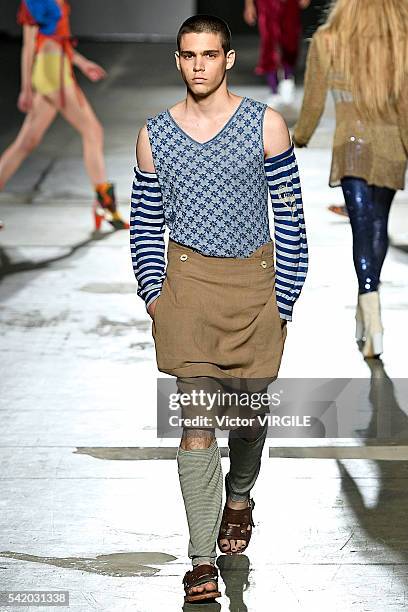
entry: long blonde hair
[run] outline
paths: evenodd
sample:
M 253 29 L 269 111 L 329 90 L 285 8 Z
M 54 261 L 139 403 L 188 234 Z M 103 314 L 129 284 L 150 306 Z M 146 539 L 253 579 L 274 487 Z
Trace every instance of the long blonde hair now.
M 374 119 L 387 117 L 400 96 L 404 80 L 408 75 L 408 0 L 334 0 L 326 23 L 320 28 L 329 34 L 331 61 L 340 71 L 351 90 L 356 107 L 363 116 Z

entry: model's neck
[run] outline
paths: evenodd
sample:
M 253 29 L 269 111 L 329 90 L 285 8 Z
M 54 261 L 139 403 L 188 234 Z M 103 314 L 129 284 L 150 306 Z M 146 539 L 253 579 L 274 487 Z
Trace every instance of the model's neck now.
M 208 96 L 204 97 L 195 96 L 192 92 L 188 91 L 185 101 L 185 112 L 189 115 L 204 116 L 208 117 L 217 116 L 224 113 L 227 110 L 235 106 L 237 96 L 231 93 L 226 86 L 218 89 Z

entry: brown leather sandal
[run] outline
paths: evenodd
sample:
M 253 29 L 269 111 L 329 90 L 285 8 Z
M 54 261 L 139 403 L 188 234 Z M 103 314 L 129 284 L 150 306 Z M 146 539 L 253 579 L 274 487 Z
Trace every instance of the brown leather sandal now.
M 250 541 L 252 533 L 252 527 L 255 527 L 252 513 L 255 506 L 254 500 L 250 497 L 248 507 L 238 510 L 232 509 L 227 506 L 226 500 L 218 536 L 217 543 L 220 550 L 223 554 L 233 555 L 240 554 L 245 551 Z M 219 542 L 223 539 L 245 540 L 246 545 L 238 551 L 233 552 L 229 549 L 224 551 Z M 228 500 L 229 488 L 226 474 L 225 481 L 226 491 Z
M 213 599 L 222 596 L 218 588 L 218 570 L 213 564 L 202 564 L 195 566 L 192 570 L 187 571 L 183 579 L 183 583 L 185 591 L 185 596 L 184 601 L 187 603 Z M 214 582 L 216 587 L 212 590 L 205 590 L 201 592 L 196 592 L 189 594 L 189 590 L 194 587 L 208 582 Z

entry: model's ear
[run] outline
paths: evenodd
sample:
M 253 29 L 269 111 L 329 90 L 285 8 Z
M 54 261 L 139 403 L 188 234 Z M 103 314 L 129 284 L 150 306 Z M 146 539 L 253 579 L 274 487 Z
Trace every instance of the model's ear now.
M 235 62 L 236 54 L 235 55 L 235 50 L 232 49 L 227 53 L 226 58 L 226 69 L 228 70 L 232 68 Z
M 180 71 L 180 56 L 178 51 L 176 51 L 174 55 L 175 55 L 176 66 L 179 71 Z

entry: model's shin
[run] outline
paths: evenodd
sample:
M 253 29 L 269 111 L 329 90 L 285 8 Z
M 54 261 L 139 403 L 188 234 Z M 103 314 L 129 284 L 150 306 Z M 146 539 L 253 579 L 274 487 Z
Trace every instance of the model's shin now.
M 214 563 L 216 558 L 216 541 L 221 521 L 223 480 L 220 451 L 215 437 L 210 446 L 185 450 L 180 445 L 177 455 L 178 471 L 182 495 L 184 500 L 185 507 L 190 536 L 188 548 L 188 555 L 194 565 L 201 563 Z
M 228 443 L 229 447 L 230 465 L 230 470 L 227 476 L 229 488 L 229 496 L 232 501 L 244 501 L 249 498 L 249 494 L 256 481 L 260 471 L 262 451 L 265 443 L 268 426 L 266 424 L 257 426 L 256 431 L 230 431 Z

